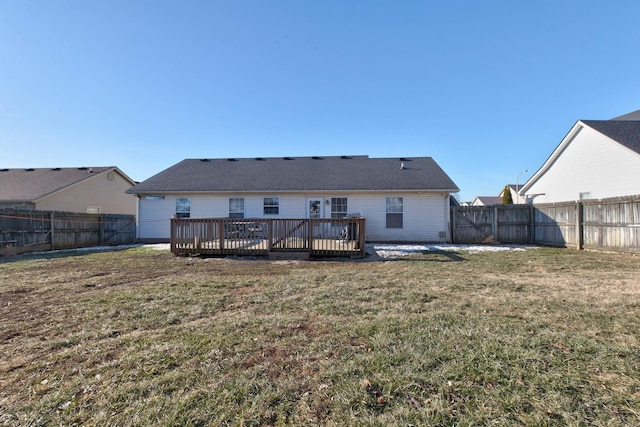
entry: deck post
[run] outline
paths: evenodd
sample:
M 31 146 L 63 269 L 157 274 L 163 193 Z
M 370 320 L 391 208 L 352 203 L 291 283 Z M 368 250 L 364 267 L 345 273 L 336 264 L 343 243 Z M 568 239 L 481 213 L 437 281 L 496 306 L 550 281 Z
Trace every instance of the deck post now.
M 225 239 L 224 232 L 224 220 L 216 220 L 218 228 L 219 242 L 219 249 L 221 253 L 224 251 L 224 243 Z
M 177 255 L 176 246 L 176 223 L 175 218 L 171 218 L 170 220 L 171 224 L 170 231 L 170 248 L 171 252 L 175 255 Z

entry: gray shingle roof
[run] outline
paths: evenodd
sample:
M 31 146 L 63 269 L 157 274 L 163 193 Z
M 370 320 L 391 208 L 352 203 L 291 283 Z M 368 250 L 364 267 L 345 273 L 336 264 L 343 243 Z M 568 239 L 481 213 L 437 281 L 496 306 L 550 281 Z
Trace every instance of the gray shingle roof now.
M 502 197 L 494 196 L 477 196 L 475 200 L 479 200 L 483 205 L 487 206 L 498 205 L 502 204 Z
M 30 202 L 77 183 L 108 170 L 114 169 L 114 167 L 84 167 L 80 168 L 50 168 L 16 169 L 0 169 L 0 201 L 23 202 Z
M 640 154 L 640 121 L 608 120 L 580 120 L 585 124 L 599 132 L 623 145 L 632 150 Z
M 280 192 L 303 191 L 351 191 L 426 190 L 455 192 L 460 190 L 431 157 L 408 158 L 370 158 L 366 156 L 332 156 L 326 157 L 244 158 L 234 159 L 186 159 L 131 188 L 128 192 L 140 194 L 171 192 Z

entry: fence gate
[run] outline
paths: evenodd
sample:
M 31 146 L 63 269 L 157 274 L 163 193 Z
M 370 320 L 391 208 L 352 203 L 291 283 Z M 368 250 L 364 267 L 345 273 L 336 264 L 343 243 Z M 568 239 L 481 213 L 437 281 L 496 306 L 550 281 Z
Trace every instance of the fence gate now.
M 492 239 L 492 233 L 494 221 L 494 210 L 490 207 L 484 207 L 462 208 L 453 207 L 451 211 L 452 213 L 452 242 L 455 244 L 481 243 Z
M 533 207 L 529 205 L 495 205 L 491 206 L 451 207 L 452 239 L 453 243 L 464 244 L 490 243 L 494 242 L 524 244 L 530 243 L 532 238 L 533 224 Z

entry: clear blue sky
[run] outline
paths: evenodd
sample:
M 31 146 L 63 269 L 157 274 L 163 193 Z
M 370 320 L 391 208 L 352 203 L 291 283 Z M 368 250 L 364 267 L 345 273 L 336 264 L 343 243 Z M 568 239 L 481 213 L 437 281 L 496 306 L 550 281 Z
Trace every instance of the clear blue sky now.
M 365 154 L 375 157 L 432 156 L 462 190 L 456 197 L 470 201 L 477 195 L 496 195 L 506 183 L 523 183 L 538 169 L 578 119 L 607 119 L 640 109 L 640 1 L 482 1 L 270 0 L 266 1 L 58 0 L 0 0 L 0 168 L 116 165 L 133 179 L 141 181 L 186 158 L 264 157 Z

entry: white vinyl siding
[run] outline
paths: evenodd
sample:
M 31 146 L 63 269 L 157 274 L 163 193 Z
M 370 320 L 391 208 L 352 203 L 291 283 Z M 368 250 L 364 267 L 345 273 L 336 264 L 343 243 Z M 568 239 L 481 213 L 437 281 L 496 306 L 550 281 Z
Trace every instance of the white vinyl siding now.
M 386 199 L 390 194 L 386 194 L 368 194 L 349 196 L 349 212 L 361 212 L 366 219 L 366 237 L 368 241 L 376 242 L 395 241 L 437 242 L 441 240 L 439 232 L 447 232 L 449 221 L 449 199 L 439 194 L 425 194 L 399 193 L 393 197 L 403 197 L 403 228 L 386 228 Z
M 597 199 L 640 194 L 640 155 L 597 132 L 585 125 L 549 168 L 527 191 L 527 195 L 542 194 L 533 199 L 535 204 L 579 200 L 581 193 L 590 193 L 591 199 Z
M 168 240 L 170 237 L 170 218 L 175 214 L 175 199 L 170 196 L 163 200 L 140 199 L 138 203 L 139 208 L 138 219 L 138 237 L 141 239 L 164 239 Z
M 359 213 L 366 218 L 366 240 L 374 242 L 401 241 L 437 242 L 441 240 L 439 233 L 448 231 L 449 211 L 448 198 L 439 194 L 427 193 L 418 194 L 412 193 L 396 193 L 392 197 L 403 197 L 403 228 L 386 229 L 386 198 L 392 196 L 388 193 L 347 193 L 318 195 L 302 194 L 279 195 L 279 218 L 307 218 L 307 197 L 316 197 L 324 201 L 329 200 L 333 197 L 348 199 L 348 214 Z M 263 218 L 264 194 L 233 194 L 231 195 L 188 195 L 191 199 L 191 218 L 220 218 L 227 217 L 229 213 L 229 198 L 238 197 L 244 198 L 245 218 Z M 175 214 L 176 196 L 166 196 L 166 200 L 145 200 L 144 198 L 139 201 L 139 237 L 143 239 L 170 239 L 170 218 Z M 325 217 L 330 215 L 329 209 L 325 209 Z

